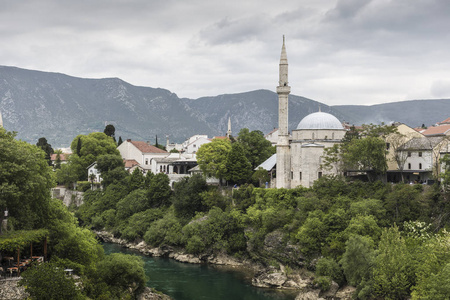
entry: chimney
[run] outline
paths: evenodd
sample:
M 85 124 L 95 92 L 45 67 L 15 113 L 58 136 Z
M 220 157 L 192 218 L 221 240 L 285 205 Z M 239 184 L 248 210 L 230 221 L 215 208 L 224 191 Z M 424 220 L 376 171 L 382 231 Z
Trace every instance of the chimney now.
M 131 139 L 127 139 L 127 142 L 131 142 Z

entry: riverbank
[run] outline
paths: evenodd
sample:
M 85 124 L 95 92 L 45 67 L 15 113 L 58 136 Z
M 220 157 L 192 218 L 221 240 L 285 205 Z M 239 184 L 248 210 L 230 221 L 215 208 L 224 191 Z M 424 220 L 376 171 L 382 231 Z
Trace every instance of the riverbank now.
M 24 286 L 19 286 L 18 283 L 21 278 L 19 277 L 13 277 L 11 278 L 6 278 L 0 279 L 0 300 L 22 300 L 29 299 L 29 294 L 25 290 Z M 146 287 L 142 293 L 138 296 L 137 300 L 171 300 L 172 298 L 166 295 L 157 292 L 150 288 Z
M 354 291 L 354 287 L 346 287 L 339 289 L 338 285 L 334 283 L 327 292 L 321 292 L 315 284 L 313 274 L 307 271 L 301 272 L 292 270 L 281 265 L 277 268 L 273 267 L 266 267 L 247 259 L 240 259 L 223 254 L 203 255 L 195 255 L 185 253 L 184 249 L 179 249 L 172 247 L 167 247 L 155 248 L 148 246 L 144 241 L 132 243 L 122 239 L 116 238 L 110 233 L 105 231 L 96 232 L 98 238 L 105 242 L 117 244 L 129 249 L 135 250 L 146 256 L 161 257 L 167 257 L 179 262 L 195 264 L 208 264 L 224 266 L 240 271 L 244 271 L 249 273 L 252 285 L 257 287 L 289 290 L 298 291 L 297 300 L 334 299 L 350 300 Z

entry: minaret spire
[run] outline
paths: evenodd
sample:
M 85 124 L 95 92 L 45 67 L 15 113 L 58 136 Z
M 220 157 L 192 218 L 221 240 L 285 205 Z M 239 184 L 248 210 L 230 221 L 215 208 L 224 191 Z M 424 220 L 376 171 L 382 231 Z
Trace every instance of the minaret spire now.
M 229 139 L 231 136 L 232 131 L 231 130 L 231 119 L 229 116 L 228 123 L 228 127 L 226 135 Z
M 277 147 L 276 184 L 277 188 L 290 188 L 291 169 L 290 158 L 290 150 L 288 126 L 288 96 L 290 93 L 290 87 L 288 84 L 288 64 L 284 34 L 283 36 L 283 42 L 279 66 L 279 84 L 277 88 L 277 92 L 279 100 L 278 112 L 279 122 L 279 129 Z

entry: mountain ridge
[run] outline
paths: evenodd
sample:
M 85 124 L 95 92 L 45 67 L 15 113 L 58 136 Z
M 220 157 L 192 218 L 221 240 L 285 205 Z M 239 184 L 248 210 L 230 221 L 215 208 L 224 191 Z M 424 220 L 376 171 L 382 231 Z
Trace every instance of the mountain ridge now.
M 67 146 L 79 134 L 86 134 L 93 131 L 103 131 L 106 123 L 116 126 L 116 137 L 154 142 L 157 134 L 161 144 L 167 134 L 171 141 L 180 142 L 195 134 L 206 134 L 210 136 L 220 136 L 225 134 L 229 116 L 231 120 L 233 134 L 237 135 L 240 129 L 261 130 L 264 134 L 269 132 L 278 124 L 278 97 L 275 92 L 267 90 L 257 90 L 240 93 L 203 97 L 195 99 L 181 98 L 167 89 L 135 86 L 116 77 L 97 79 L 75 77 L 61 73 L 22 69 L 17 67 L 0 66 L 0 110 L 3 116 L 4 127 L 9 130 L 19 132 L 17 137 L 34 144 L 40 137 L 45 137 L 54 147 Z M 409 108 L 411 117 L 405 116 L 405 105 L 400 102 L 381 104 L 377 107 L 345 105 L 331 106 L 301 96 L 289 95 L 289 130 L 295 129 L 304 116 L 320 110 L 334 114 L 339 120 L 357 124 L 366 123 L 375 117 L 382 121 L 392 118 L 412 126 L 419 126 L 423 123 L 430 125 L 449 117 L 442 117 L 446 112 L 450 112 L 450 100 L 409 100 L 428 102 L 413 105 Z M 430 109 L 425 109 L 429 101 L 432 105 Z M 387 110 L 385 105 L 391 105 Z M 422 119 L 417 122 L 418 116 Z

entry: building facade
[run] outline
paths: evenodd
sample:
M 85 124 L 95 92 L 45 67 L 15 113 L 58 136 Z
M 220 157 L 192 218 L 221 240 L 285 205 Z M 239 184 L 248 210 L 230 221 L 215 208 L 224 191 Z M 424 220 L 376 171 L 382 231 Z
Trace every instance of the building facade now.
M 293 188 L 299 186 L 311 187 L 314 181 L 324 175 L 335 174 L 339 171 L 332 169 L 324 169 L 322 166 L 322 159 L 325 148 L 331 147 L 335 144 L 340 143 L 344 136 L 346 131 L 339 120 L 331 114 L 320 111 L 309 115 L 302 119 L 295 130 L 289 136 L 288 125 L 288 96 L 290 92 L 290 87 L 288 84 L 288 63 L 284 36 L 283 41 L 279 69 L 279 83 L 277 90 L 279 100 L 278 115 L 279 120 L 276 158 L 276 188 Z

